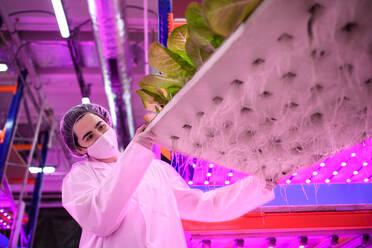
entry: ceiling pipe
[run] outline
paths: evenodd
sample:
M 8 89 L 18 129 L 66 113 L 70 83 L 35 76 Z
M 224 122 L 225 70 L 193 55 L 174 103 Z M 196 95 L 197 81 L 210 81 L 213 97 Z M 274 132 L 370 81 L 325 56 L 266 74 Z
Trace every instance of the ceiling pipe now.
M 15 63 L 22 62 L 27 70 L 29 75 L 28 86 L 30 81 L 33 87 L 29 87 L 29 91 L 36 95 L 38 101 L 37 103 L 39 107 L 45 98 L 45 97 L 41 91 L 41 86 L 42 88 L 41 82 L 39 76 L 36 71 L 34 64 L 31 58 L 25 50 L 24 47 L 25 47 L 21 40 L 15 27 L 9 17 L 5 1 L 4 0 L 0 0 L 0 15 L 2 19 L 10 34 L 11 39 L 15 48 L 17 52 L 13 55 L 19 55 L 15 58 L 11 58 Z M 17 68 L 17 73 L 20 74 L 20 67 L 19 70 Z
M 87 0 L 95 38 L 97 50 L 102 70 L 104 85 L 114 126 L 117 131 L 120 148 L 124 148 L 134 136 L 134 121 L 131 100 L 131 86 L 132 80 L 129 48 L 128 35 L 125 17 L 125 1 L 113 0 Z

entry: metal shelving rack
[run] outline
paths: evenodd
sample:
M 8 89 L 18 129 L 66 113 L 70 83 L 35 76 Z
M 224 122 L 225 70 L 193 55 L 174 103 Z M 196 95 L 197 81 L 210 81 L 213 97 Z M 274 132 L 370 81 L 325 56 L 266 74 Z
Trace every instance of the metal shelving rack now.
M 0 91 L 4 94 L 12 94 L 11 101 L 6 120 L 3 128 L 0 134 L 0 176 L 1 180 L 0 195 L 0 223 L 5 235 L 1 236 L 2 245 L 5 241 L 8 247 L 32 247 L 32 245 L 38 213 L 43 177 L 43 169 L 45 165 L 48 149 L 50 148 L 55 126 L 53 112 L 49 107 L 39 87 L 40 83 L 34 65 L 23 48 L 24 46 L 18 35 L 3 6 L 0 6 L 0 26 L 4 23 L 11 34 L 12 45 L 9 43 L 2 33 L 0 38 L 7 47 L 9 57 L 12 62 L 12 69 L 18 77 L 14 85 L 0 85 Z M 26 205 L 23 199 L 26 184 L 34 181 L 34 187 L 32 200 L 26 217 L 25 210 Z M 15 200 L 8 177 L 15 173 L 21 184 L 21 189 L 18 198 Z M 27 137 L 19 132 L 19 125 L 21 113 L 25 115 L 27 130 L 31 137 Z M 37 174 L 36 178 L 29 174 L 29 167 L 36 164 L 41 168 L 41 172 Z M 37 123 L 32 120 L 31 113 L 36 113 L 37 117 Z M 26 79 L 29 75 L 30 79 Z M 28 82 L 32 82 L 33 86 Z
M 53 118 L 48 110 L 45 108 L 46 104 L 42 103 L 40 108 L 35 99 L 26 82 L 27 71 L 22 71 L 15 86 L 11 87 L 7 86 L 0 88 L 2 92 L 7 92 L 12 91 L 13 95 L 8 114 L 2 133 L 3 138 L 0 147 L 0 176 L 2 180 L 1 187 L 1 207 L 0 211 L 7 215 L 8 222 L 4 221 L 2 226 L 9 231 L 9 247 L 17 247 L 19 238 L 21 247 L 31 247 L 35 230 L 41 193 L 41 189 L 43 177 L 43 170 L 45 163 L 48 150 L 50 148 L 52 139 L 50 134 L 54 133 L 54 126 Z M 36 175 L 32 200 L 28 213 L 28 217 L 25 217 L 25 204 L 23 197 L 26 184 L 30 181 L 29 174 L 29 167 L 36 162 L 37 162 L 42 171 Z M 18 199 L 14 199 L 12 190 L 7 178 L 8 170 L 13 167 L 23 168 L 23 173 L 17 175 L 18 178 L 22 178 L 21 184 L 21 188 Z M 20 112 L 23 110 L 27 118 L 27 124 L 29 129 L 34 137 L 20 137 L 17 135 Z M 30 99 L 33 107 L 38 113 L 37 123 L 33 123 L 30 112 L 29 105 Z M 24 161 L 18 152 L 17 147 L 25 145 L 27 161 Z M 42 140 L 41 149 L 39 149 L 40 145 L 40 140 Z M 18 160 L 13 159 L 18 156 Z M 24 223 L 28 218 L 28 223 Z M 36 157 L 38 161 L 34 161 Z

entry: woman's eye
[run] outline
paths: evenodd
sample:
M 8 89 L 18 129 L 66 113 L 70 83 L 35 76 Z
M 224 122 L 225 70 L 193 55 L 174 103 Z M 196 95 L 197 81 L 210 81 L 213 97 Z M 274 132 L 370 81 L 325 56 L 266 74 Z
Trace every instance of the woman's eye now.
M 90 134 L 87 138 L 87 141 L 91 140 L 93 137 L 92 133 L 91 136 Z
M 104 129 L 105 125 L 100 125 L 99 127 L 99 131 L 100 130 Z

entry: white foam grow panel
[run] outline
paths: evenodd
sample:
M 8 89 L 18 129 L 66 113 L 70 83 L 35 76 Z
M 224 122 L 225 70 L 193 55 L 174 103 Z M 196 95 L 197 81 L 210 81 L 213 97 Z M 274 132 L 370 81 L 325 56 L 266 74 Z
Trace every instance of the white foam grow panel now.
M 165 107 L 150 124 L 148 128 L 157 134 L 156 143 L 174 151 L 215 162 L 223 166 L 268 178 L 283 172 L 293 171 L 328 157 L 345 148 L 372 137 L 372 2 L 367 0 L 321 0 L 317 1 L 303 0 L 265 0 L 254 12 L 221 46 L 172 100 Z

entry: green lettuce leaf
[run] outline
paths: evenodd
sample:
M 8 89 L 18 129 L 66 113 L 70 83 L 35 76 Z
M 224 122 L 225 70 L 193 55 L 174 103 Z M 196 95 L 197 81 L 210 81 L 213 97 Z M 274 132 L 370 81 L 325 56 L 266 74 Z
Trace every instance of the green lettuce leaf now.
M 165 98 L 159 89 L 159 91 L 154 93 L 154 92 L 149 91 L 145 89 L 141 89 L 136 92 L 141 98 L 141 100 L 145 93 L 147 95 L 145 99 L 146 100 L 150 99 L 148 96 L 152 97 L 152 103 L 154 103 L 162 107 L 168 103 L 169 101 L 166 97 Z M 151 103 L 151 101 L 146 102 L 149 103 Z
M 179 55 L 167 48 L 163 46 L 157 42 L 151 44 L 149 51 L 149 62 L 153 68 L 160 72 L 164 75 L 171 78 L 181 79 L 190 79 L 195 72 L 194 66 L 185 60 Z
M 137 90 L 136 92 L 139 97 L 140 97 L 145 108 L 146 109 L 153 112 L 156 112 L 155 105 L 159 104 L 156 102 L 155 101 L 153 97 L 149 95 L 145 92 L 142 90 Z
M 193 64 L 196 68 L 199 68 L 208 58 L 212 53 L 213 52 L 207 52 L 195 45 L 191 39 L 188 39 L 186 43 L 186 51 L 187 55 L 191 60 Z
M 157 93 L 159 89 L 164 89 L 167 91 L 171 88 L 181 88 L 184 86 L 184 82 L 179 80 L 170 78 L 160 75 L 149 75 L 144 77 L 140 80 L 139 85 L 141 88 L 149 91 L 155 93 Z
M 203 0 L 203 8 L 204 14 L 211 29 L 217 34 L 227 37 L 236 29 L 238 25 L 242 23 L 256 7 L 257 7 L 261 0 Z
M 168 49 L 180 56 L 186 61 L 190 64 L 192 64 L 191 60 L 190 59 L 186 54 L 185 45 L 188 38 L 189 37 L 187 24 L 185 24 L 179 27 L 178 27 L 172 31 L 168 39 L 167 44 Z
M 213 52 L 218 46 L 216 46 L 218 42 L 215 42 L 215 40 L 220 40 L 224 37 L 220 37 L 211 30 L 204 18 L 203 13 L 202 6 L 197 3 L 193 2 L 188 5 L 186 10 L 186 14 L 185 14 L 188 25 L 189 33 L 190 38 L 195 45 L 202 49 L 207 53 Z
M 159 107 L 169 102 L 180 89 L 184 86 L 184 82 L 179 80 L 170 78 L 160 75 L 149 75 L 144 77 L 140 80 L 139 85 L 142 89 L 143 92 L 139 92 L 142 94 L 145 93 L 153 98 L 153 101 L 158 103 Z M 143 98 L 141 95 L 142 99 L 145 99 Z

